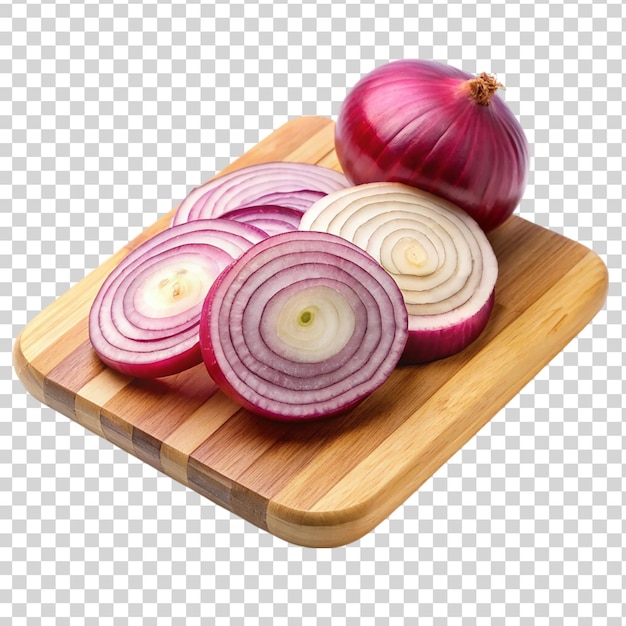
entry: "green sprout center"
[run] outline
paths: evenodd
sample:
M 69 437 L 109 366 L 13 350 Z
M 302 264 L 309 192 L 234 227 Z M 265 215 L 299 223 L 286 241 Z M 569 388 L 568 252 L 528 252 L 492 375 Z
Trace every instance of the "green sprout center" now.
M 301 326 L 307 326 L 311 324 L 313 320 L 314 316 L 312 312 L 309 310 L 305 310 L 300 314 L 299 318 L 299 322 Z

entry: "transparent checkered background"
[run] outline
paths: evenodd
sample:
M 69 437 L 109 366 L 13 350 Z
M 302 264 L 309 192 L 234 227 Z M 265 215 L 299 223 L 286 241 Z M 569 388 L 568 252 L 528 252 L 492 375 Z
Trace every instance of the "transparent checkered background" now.
M 624 180 L 625 162 L 624 9 L 620 0 L 572 2 L 502 2 L 293 1 L 200 2 L 0 0 L 0 371 L 0 625 L 186 624 L 357 625 L 411 624 L 430 625 L 622 625 L 626 617 L 624 365 Z M 391 517 L 357 543 L 328 551 L 292 546 L 235 517 L 31 398 L 12 372 L 12 340 L 31 318 L 200 184 L 290 118 L 313 114 L 334 117 L 347 90 L 363 73 L 388 60 L 404 57 L 436 58 L 472 72 L 491 71 L 507 86 L 504 96 L 526 130 L 532 151 L 532 175 L 518 214 L 591 247 L 607 262 L 612 282 L 606 306 L 583 332 Z

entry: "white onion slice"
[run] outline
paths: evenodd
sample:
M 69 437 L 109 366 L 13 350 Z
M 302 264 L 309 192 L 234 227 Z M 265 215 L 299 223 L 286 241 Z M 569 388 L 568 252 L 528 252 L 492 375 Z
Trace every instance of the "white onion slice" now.
M 91 306 L 89 318 L 89 336 L 94 349 L 102 361 L 110 367 L 127 375 L 154 378 L 177 373 L 202 362 L 198 334 L 199 321 L 204 298 L 220 272 L 254 244 L 266 238 L 266 233 L 251 225 L 224 219 L 210 219 L 173 226 L 159 233 L 141 245 L 124 258 L 105 280 Z
M 304 214 L 300 223 L 300 230 L 332 233 L 353 242 L 374 257 L 392 276 L 402 291 L 409 316 L 409 337 L 401 363 L 422 363 L 450 356 L 465 348 L 477 338 L 484 329 L 493 309 L 498 267 L 496 256 L 486 235 L 474 220 L 457 206 L 433 195 L 400 183 L 381 182 L 358 185 L 334 192 L 317 201 Z
M 222 217 L 224 213 L 239 208 L 263 205 L 276 205 L 295 209 L 302 212 L 317 200 L 326 194 L 349 186 L 349 182 L 342 173 L 332 169 L 308 163 L 298 162 L 268 162 L 248 166 L 217 177 L 192 190 L 179 206 L 173 216 L 172 225 L 194 220 Z
M 223 272 L 213 284 L 205 301 L 200 324 L 200 344 L 208 373 L 227 395 L 252 412 L 278 420 L 300 420 L 315 419 L 341 413 L 356 405 L 384 383 L 396 366 L 405 346 L 407 335 L 407 314 L 400 290 L 386 271 L 368 254 L 350 242 L 330 234 L 293 231 L 272 236 L 253 246 Z

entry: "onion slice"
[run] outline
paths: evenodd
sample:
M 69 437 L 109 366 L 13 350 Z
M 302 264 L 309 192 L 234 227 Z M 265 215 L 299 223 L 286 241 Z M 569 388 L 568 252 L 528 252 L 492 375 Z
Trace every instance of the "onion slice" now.
M 286 232 L 298 230 L 303 211 L 294 208 L 275 205 L 260 205 L 258 206 L 244 207 L 228 211 L 223 214 L 222 218 L 230 219 L 254 225 L 271 235 L 277 234 L 281 232 Z M 317 197 L 322 197 L 322 194 Z
M 224 393 L 252 412 L 275 420 L 292 421 L 316 419 L 342 413 L 355 406 L 385 382 L 399 361 L 407 339 L 407 314 L 400 290 L 386 271 L 369 255 L 354 244 L 331 234 L 295 231 L 270 236 L 248 250 L 218 277 L 210 289 L 204 304 L 200 325 L 200 345 L 208 372 Z
M 155 378 L 177 373 L 202 362 L 198 336 L 199 320 L 203 302 L 210 287 L 220 272 L 254 244 L 266 238 L 267 234 L 254 226 L 224 219 L 212 219 L 183 224 L 166 229 L 142 244 L 123 259 L 104 281 L 91 307 L 89 317 L 89 336 L 94 349 L 102 361 L 114 370 L 135 377 Z
M 238 208 L 263 205 L 276 205 L 304 211 L 314 202 L 328 193 L 348 186 L 349 182 L 343 174 L 335 170 L 317 165 L 303 162 L 268 162 L 248 166 L 214 178 L 191 191 L 174 213 L 172 225 L 199 219 L 222 217 L 224 213 Z
M 343 237 L 365 250 L 387 270 L 401 289 L 409 316 L 409 338 L 400 363 L 422 363 L 450 356 L 465 348 L 479 336 L 490 318 L 495 300 L 495 288 L 498 272 L 498 263 L 488 238 L 476 222 L 464 211 L 455 205 L 431 194 L 401 183 L 381 182 L 359 185 L 327 195 L 309 208 L 301 219 L 300 230 L 327 232 Z

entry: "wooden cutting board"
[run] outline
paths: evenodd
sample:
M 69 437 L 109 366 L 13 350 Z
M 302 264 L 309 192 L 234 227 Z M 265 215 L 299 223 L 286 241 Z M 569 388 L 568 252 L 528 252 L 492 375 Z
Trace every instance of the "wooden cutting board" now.
M 150 382 L 121 376 L 102 365 L 89 344 L 87 325 L 89 308 L 104 278 L 128 252 L 169 224 L 171 213 L 163 217 L 43 311 L 24 328 L 14 344 L 14 368 L 26 388 L 37 399 L 241 517 L 287 541 L 311 547 L 339 546 L 360 538 L 387 517 L 456 452 L 584 328 L 604 304 L 608 286 L 607 270 L 599 257 L 588 248 L 515 216 L 489 235 L 500 266 L 495 310 L 487 328 L 477 341 L 457 356 L 426 365 L 398 368 L 384 386 L 346 416 L 313 423 L 293 424 L 272 422 L 245 412 L 219 392 L 202 365 L 181 374 Z M 228 167 L 226 171 L 254 163 L 275 160 L 304 161 L 340 169 L 333 148 L 333 121 L 319 116 L 292 119 Z

